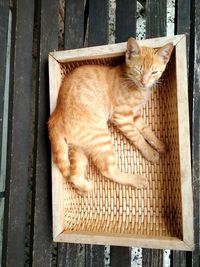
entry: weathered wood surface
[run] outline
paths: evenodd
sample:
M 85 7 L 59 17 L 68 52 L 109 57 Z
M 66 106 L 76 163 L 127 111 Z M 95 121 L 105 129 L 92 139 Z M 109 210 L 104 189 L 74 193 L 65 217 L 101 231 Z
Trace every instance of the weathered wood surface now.
M 92 0 L 94 1 L 89 1 L 89 27 L 88 40 L 89 46 L 100 45 L 107 44 L 108 40 L 108 0 L 103 0 L 99 1 L 97 0 Z
M 3 154 L 3 142 L 5 141 L 3 128 L 4 126 L 4 118 L 5 120 L 4 108 L 6 104 L 5 101 L 6 79 L 6 72 L 7 54 L 8 38 L 9 16 L 9 8 L 8 1 L 5 0 L 0 2 L 0 57 L 1 61 L 0 74 L 0 263 L 2 259 L 2 253 L 3 231 L 4 214 L 5 198 L 5 165 L 4 167 L 5 162 L 5 158 L 3 160 L 2 156 L 5 157 Z
M 200 58 L 199 53 L 197 48 L 200 43 L 200 31 L 199 33 L 200 25 L 200 6 L 199 1 L 183 0 L 177 0 L 176 3 L 176 16 L 175 33 L 177 34 L 186 33 L 187 37 L 187 50 L 188 72 L 189 86 L 188 90 L 189 96 L 190 112 L 191 148 L 192 164 L 193 186 L 194 212 L 194 226 L 195 248 L 194 252 L 188 252 L 172 251 L 172 263 L 174 267 L 185 266 L 199 266 L 199 222 L 199 167 L 200 163 L 199 158 L 199 154 L 200 152 L 197 144 L 199 144 L 199 130 L 200 126 L 199 115 L 200 87 L 199 75 L 200 73 Z M 191 13 L 191 17 L 187 15 Z
M 0 38 L 1 42 L 0 43 L 0 56 L 1 60 L 0 77 L 0 89 L 1 87 L 0 94 L 0 171 L 1 169 L 1 158 L 2 142 L 3 122 L 3 114 L 4 104 L 4 100 L 6 73 L 6 64 L 7 48 L 8 34 L 9 14 L 9 8 L 8 1 L 5 0 L 0 2 Z M 0 182 L 0 192 L 4 191 L 4 184 L 1 177 Z
M 23 266 L 24 262 L 24 247 L 26 230 L 27 198 L 29 189 L 28 185 L 29 181 L 29 156 L 30 134 L 31 102 L 32 80 L 32 42 L 33 28 L 34 2 L 30 2 L 18 0 L 14 2 L 13 9 L 12 55 L 11 70 L 11 80 L 10 93 L 11 97 L 10 106 L 9 143 L 8 152 L 7 180 L 6 197 L 6 208 L 4 233 L 5 233 L 4 239 L 5 241 L 3 261 L 6 266 L 15 266 L 17 261 L 18 266 Z
M 46 123 L 49 113 L 47 56 L 48 52 L 58 48 L 58 0 L 29 1 L 25 0 L 16 1 L 10 1 L 12 14 L 12 45 L 10 71 L 10 95 L 9 118 L 8 162 L 7 170 L 5 220 L 4 225 L 3 260 L 2 266 L 22 266 L 26 265 L 41 266 L 104 266 L 104 246 L 65 244 L 52 243 L 50 155 L 50 148 L 48 140 Z M 200 106 L 200 55 L 199 51 L 200 43 L 200 2 L 196 0 L 176 0 L 176 6 L 175 33 L 186 33 L 188 44 L 189 85 L 190 105 L 191 132 L 194 203 L 195 252 L 172 252 L 171 266 L 199 266 L 199 161 L 199 132 L 200 124 L 199 120 Z M 88 33 L 88 46 L 107 44 L 108 40 L 108 0 L 101 1 L 87 0 L 85 6 L 83 0 L 70 0 L 65 3 L 65 23 L 64 45 L 65 49 L 82 47 L 85 43 L 85 37 Z M 116 0 L 116 42 L 126 41 L 128 36 L 135 36 L 136 30 L 136 1 L 128 1 Z M 146 0 L 146 37 L 166 35 L 166 1 L 160 1 Z M 0 0 L 0 56 L 1 60 L 0 77 L 0 138 L 2 134 L 2 113 L 4 102 L 3 98 L 5 81 L 5 71 L 8 19 L 8 1 Z M 130 253 L 130 248 L 118 247 L 111 247 L 110 266 L 131 266 Z M 143 266 L 163 266 L 163 251 L 143 249 Z M 36 44 L 37 55 L 34 59 L 36 68 L 37 84 L 33 83 L 32 59 L 33 33 Z M 89 29 L 87 34 L 85 26 L 89 20 Z M 4 201 L 1 201 L 1 207 L 4 207 Z M 32 108 L 32 125 L 31 122 L 31 106 Z M 28 201 L 28 195 L 32 195 L 29 199 L 31 205 Z M 0 151 L 2 143 L 0 139 Z
M 167 25 L 167 15 L 166 17 L 167 11 L 167 1 L 163 0 L 157 1 L 151 0 L 147 0 L 146 3 L 146 21 L 146 38 L 154 37 L 165 36 L 166 35 Z
M 35 133 L 36 137 L 35 144 L 35 173 L 34 207 L 33 235 L 33 245 L 32 265 L 36 267 L 39 266 L 52 266 L 53 254 L 54 245 L 52 241 L 52 227 L 51 204 L 51 171 L 50 148 L 48 140 L 47 126 L 47 122 L 49 115 L 49 98 L 48 75 L 48 52 L 58 48 L 58 21 L 55 19 L 58 18 L 58 1 L 54 0 L 42 0 L 38 10 L 39 20 L 39 29 L 38 64 L 38 72 L 36 90 L 36 126 Z
M 147 22 L 146 29 L 146 38 L 149 38 L 161 36 L 165 36 L 166 34 L 166 7 L 167 3 L 165 0 L 157 1 L 147 0 L 146 3 L 146 18 Z M 163 265 L 163 251 L 161 250 L 153 250 L 143 249 L 142 265 L 145 267 L 151 266 L 154 267 L 158 267 Z
M 135 37 L 136 31 L 136 1 L 134 0 L 122 1 L 124 0 L 117 0 L 116 3 L 116 42 L 124 42 L 126 41 L 128 37 L 133 36 Z M 130 248 L 126 247 L 111 247 L 111 251 L 110 258 L 111 266 L 123 266 L 123 265 L 128 267 L 131 266 L 130 252 Z
M 135 37 L 136 35 L 136 7 L 137 9 L 136 5 L 137 1 L 135 0 L 125 0 L 127 1 L 120 0 L 116 0 L 116 42 L 125 42 L 128 38 L 132 36 Z
M 191 129 L 192 135 L 191 133 L 192 147 L 192 164 L 193 186 L 194 212 L 194 237 L 195 249 L 193 253 L 187 253 L 187 258 L 188 266 L 200 266 L 200 246 L 199 242 L 200 238 L 199 227 L 199 212 L 200 214 L 199 206 L 200 200 L 199 189 L 200 183 L 199 185 L 200 173 L 200 146 L 199 148 L 200 140 L 200 115 L 199 117 L 200 111 L 200 48 L 199 50 L 200 44 L 200 1 L 195 0 L 193 4 L 193 11 L 192 15 L 195 19 L 194 25 L 194 29 L 192 31 L 194 43 L 194 59 L 193 56 L 193 52 L 191 52 L 190 61 L 190 65 L 194 64 L 193 85 L 193 95 L 189 95 L 192 103 L 191 106 Z M 189 83 L 189 91 L 191 90 Z
M 64 35 L 64 48 L 67 49 L 71 49 L 76 48 L 83 47 L 84 41 L 84 0 L 71 0 L 67 2 L 65 6 L 65 15 L 64 30 L 65 28 Z
M 113 246 L 111 247 L 110 256 L 110 266 L 112 267 L 119 266 L 117 267 L 122 267 L 126 266 L 127 267 L 131 267 L 131 248 L 123 247 L 117 247 Z

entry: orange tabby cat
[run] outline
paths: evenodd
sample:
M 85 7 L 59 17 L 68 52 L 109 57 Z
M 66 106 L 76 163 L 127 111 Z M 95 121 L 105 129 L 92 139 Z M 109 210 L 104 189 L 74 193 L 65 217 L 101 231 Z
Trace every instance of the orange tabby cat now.
M 102 174 L 112 180 L 119 183 L 131 185 L 137 188 L 147 187 L 148 183 L 147 178 L 137 174 L 129 174 L 120 172 L 117 167 L 111 139 L 107 123 L 110 121 L 115 124 L 118 128 L 142 154 L 149 161 L 156 162 L 159 158 L 159 153 L 165 152 L 165 146 L 145 123 L 138 113 L 148 100 L 151 94 L 151 87 L 160 77 L 165 69 L 166 65 L 170 58 L 173 47 L 172 42 L 157 50 L 146 47 L 140 47 L 134 38 L 129 38 L 127 44 L 127 50 L 125 54 L 125 63 L 114 67 L 95 65 L 85 65 L 77 68 L 70 74 L 65 77 L 60 89 L 56 108 L 49 120 L 48 124 L 49 134 L 54 161 L 59 168 L 63 176 L 67 178 L 79 191 L 84 192 L 92 190 L 92 183 L 85 178 L 85 172 L 89 155 Z

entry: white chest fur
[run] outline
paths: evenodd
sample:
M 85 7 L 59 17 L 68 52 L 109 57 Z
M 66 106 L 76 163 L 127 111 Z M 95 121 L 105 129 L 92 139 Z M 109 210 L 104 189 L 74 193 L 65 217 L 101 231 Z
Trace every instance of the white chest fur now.
M 133 112 L 133 116 L 137 115 L 143 106 L 147 103 L 150 98 L 152 91 L 152 90 L 153 89 L 149 88 L 145 90 L 141 90 L 141 95 L 143 100 L 137 105 L 134 106 L 132 110 Z

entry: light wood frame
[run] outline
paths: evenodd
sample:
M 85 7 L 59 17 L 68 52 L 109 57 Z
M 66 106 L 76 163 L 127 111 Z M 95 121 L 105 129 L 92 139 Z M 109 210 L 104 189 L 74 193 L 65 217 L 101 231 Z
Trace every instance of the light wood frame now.
M 149 46 L 154 48 L 162 46 L 170 41 L 175 45 L 176 60 L 177 94 L 179 133 L 179 148 L 180 160 L 181 182 L 182 211 L 183 233 L 183 239 L 171 238 L 142 236 L 122 235 L 108 235 L 89 233 L 65 233 L 64 229 L 63 206 L 63 178 L 59 171 L 52 161 L 52 190 L 53 212 L 53 238 L 55 242 L 85 243 L 94 244 L 105 244 L 121 246 L 130 246 L 161 249 L 186 250 L 194 250 L 193 217 L 193 204 L 192 189 L 191 166 L 189 128 L 188 93 L 187 71 L 186 52 L 186 39 L 185 35 L 178 35 L 173 37 L 166 37 L 137 41 L 141 45 Z M 49 74 L 50 96 L 50 112 L 52 113 L 56 105 L 56 102 L 61 82 L 61 63 L 89 59 L 120 56 L 124 54 L 126 47 L 126 43 L 115 44 L 64 51 L 53 52 L 49 53 Z

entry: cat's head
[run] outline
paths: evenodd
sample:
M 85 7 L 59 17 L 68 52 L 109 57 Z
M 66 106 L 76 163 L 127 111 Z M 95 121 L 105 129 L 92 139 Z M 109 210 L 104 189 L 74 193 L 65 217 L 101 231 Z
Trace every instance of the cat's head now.
M 147 47 L 140 47 L 134 38 L 128 38 L 127 46 L 127 50 L 125 55 L 126 59 L 126 74 L 127 78 L 131 80 L 135 83 L 137 87 L 143 89 L 151 87 L 161 76 L 170 58 L 171 54 L 173 50 L 173 44 L 169 43 L 159 49 L 155 49 Z

